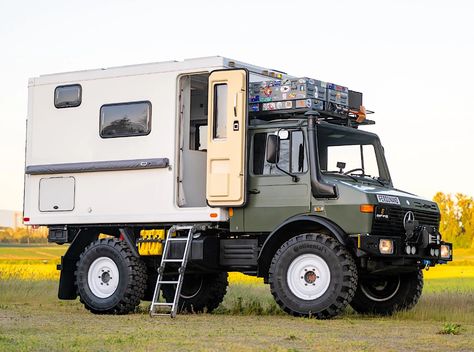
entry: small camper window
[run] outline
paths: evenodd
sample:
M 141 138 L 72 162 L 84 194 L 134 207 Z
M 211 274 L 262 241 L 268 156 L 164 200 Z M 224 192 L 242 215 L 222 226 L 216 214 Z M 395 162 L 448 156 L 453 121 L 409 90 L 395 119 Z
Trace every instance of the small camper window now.
M 123 103 L 103 105 L 100 110 L 100 137 L 105 138 L 122 137 L 147 135 L 150 133 L 151 125 L 151 103 L 147 101 L 145 102 L 137 102 Z
M 214 86 L 214 128 L 213 139 L 225 139 L 227 136 L 227 84 L 218 84 Z
M 56 108 L 67 108 L 76 107 L 81 104 L 82 94 L 82 88 L 78 83 L 73 85 L 69 85 L 61 86 L 56 87 L 54 95 L 54 104 Z

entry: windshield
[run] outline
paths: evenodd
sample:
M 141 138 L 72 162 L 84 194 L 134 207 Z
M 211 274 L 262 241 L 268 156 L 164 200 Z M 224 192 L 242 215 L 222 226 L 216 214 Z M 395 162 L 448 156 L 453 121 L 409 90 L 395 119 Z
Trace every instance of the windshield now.
M 377 136 L 370 133 L 350 128 L 333 125 L 329 125 L 319 124 L 317 130 L 320 169 L 323 174 L 332 174 L 338 176 L 344 177 L 358 181 L 362 179 L 386 183 L 390 182 L 390 177 L 386 165 L 381 145 Z

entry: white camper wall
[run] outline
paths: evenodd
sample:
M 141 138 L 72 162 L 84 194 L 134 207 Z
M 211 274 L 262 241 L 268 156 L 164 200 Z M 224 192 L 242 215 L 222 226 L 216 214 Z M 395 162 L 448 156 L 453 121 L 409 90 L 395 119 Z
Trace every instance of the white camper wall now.
M 137 170 L 108 171 L 25 176 L 25 216 L 30 218 L 28 224 L 50 225 L 56 224 L 177 222 L 222 221 L 227 219 L 227 211 L 218 208 L 198 207 L 179 208 L 176 201 L 177 159 L 177 77 L 184 73 L 208 71 L 223 67 L 222 58 L 212 58 L 179 63 L 166 63 L 159 72 L 159 64 L 114 69 L 107 72 L 99 70 L 41 77 L 31 80 L 29 90 L 29 112 L 27 128 L 27 143 L 26 166 L 155 158 L 168 158 L 171 167 Z M 152 106 L 150 135 L 145 136 L 102 138 L 99 134 L 99 113 L 102 105 L 136 101 L 150 101 Z M 52 177 L 73 177 L 75 182 L 71 185 L 74 198 L 73 210 L 39 211 L 39 196 L 40 180 Z M 57 109 L 54 105 L 54 91 L 57 86 L 77 83 L 82 86 L 82 102 L 79 107 Z M 211 218 L 210 213 L 218 213 L 217 217 Z

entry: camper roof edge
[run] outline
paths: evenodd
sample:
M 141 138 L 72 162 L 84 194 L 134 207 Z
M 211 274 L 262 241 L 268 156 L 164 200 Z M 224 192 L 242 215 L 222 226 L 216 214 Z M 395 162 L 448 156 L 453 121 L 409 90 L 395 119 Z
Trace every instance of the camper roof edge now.
M 264 72 L 277 72 L 282 74 L 286 78 L 291 76 L 279 71 L 249 64 L 228 58 L 219 56 L 204 57 L 185 59 L 181 61 L 168 61 L 128 65 L 93 69 L 64 72 L 41 75 L 37 77 L 33 77 L 29 79 L 29 86 L 35 86 L 49 84 L 58 84 L 75 81 L 82 81 L 106 78 L 113 78 L 132 75 L 150 74 L 179 71 L 208 69 L 214 67 L 218 69 L 225 67 L 229 68 L 236 67 L 248 69 L 251 73 L 261 74 Z

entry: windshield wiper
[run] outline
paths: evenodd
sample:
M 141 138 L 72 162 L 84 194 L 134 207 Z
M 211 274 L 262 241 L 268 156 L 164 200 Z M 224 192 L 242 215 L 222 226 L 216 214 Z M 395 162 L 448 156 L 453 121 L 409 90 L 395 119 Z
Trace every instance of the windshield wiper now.
M 353 176 L 348 174 L 341 173 L 338 171 L 324 171 L 323 174 L 330 174 L 339 176 L 343 176 L 348 177 L 355 181 L 355 182 L 359 182 L 360 181 Z
M 354 176 L 363 177 L 365 179 L 369 178 L 367 179 L 373 180 L 377 182 L 384 187 L 386 187 L 386 184 L 385 184 L 376 177 L 375 176 L 371 176 L 366 174 L 353 174 L 350 176 Z

